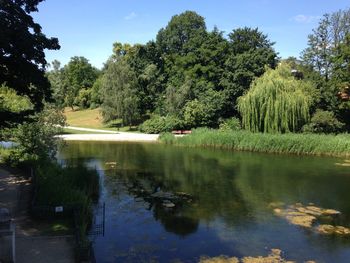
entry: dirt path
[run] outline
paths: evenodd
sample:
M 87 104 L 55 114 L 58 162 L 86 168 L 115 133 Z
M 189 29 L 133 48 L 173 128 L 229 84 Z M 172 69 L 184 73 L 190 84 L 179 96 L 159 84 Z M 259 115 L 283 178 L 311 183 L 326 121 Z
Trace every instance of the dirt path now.
M 8 208 L 16 225 L 16 263 L 42 263 L 50 262 L 67 263 L 74 262 L 74 245 L 72 236 L 65 236 L 61 237 L 53 236 L 41 236 L 41 225 L 31 219 L 28 214 L 31 197 L 31 182 L 20 173 L 17 171 L 0 166 L 0 207 Z

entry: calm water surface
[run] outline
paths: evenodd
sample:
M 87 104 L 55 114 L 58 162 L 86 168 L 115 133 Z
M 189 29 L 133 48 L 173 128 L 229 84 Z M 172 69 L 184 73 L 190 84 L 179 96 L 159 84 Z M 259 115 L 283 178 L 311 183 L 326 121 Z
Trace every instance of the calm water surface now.
M 201 256 L 213 256 L 224 255 L 240 257 L 247 256 L 267 255 L 272 247 L 281 249 L 285 258 L 299 262 L 314 260 L 321 262 L 343 263 L 350 262 L 350 237 L 346 238 L 320 235 L 310 230 L 289 224 L 282 218 L 275 216 L 269 206 L 270 202 L 283 202 L 290 205 L 299 202 L 304 204 L 313 203 L 317 206 L 340 210 L 342 214 L 336 223 L 350 227 L 350 167 L 338 166 L 334 164 L 345 159 L 332 158 L 261 154 L 196 148 L 187 148 L 153 144 L 127 143 L 73 142 L 59 152 L 59 159 L 69 162 L 83 162 L 87 165 L 98 169 L 101 177 L 101 194 L 99 202 L 106 204 L 106 228 L 105 235 L 94 238 L 94 248 L 97 262 L 197 262 Z M 165 207 L 162 199 L 154 197 L 160 193 L 176 196 L 174 209 Z M 111 162 L 116 162 L 115 168 Z

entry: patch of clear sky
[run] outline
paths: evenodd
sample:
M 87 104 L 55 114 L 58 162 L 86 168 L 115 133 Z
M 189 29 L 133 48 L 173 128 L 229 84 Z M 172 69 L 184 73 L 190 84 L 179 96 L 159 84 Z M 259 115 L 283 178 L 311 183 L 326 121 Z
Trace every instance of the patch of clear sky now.
M 290 56 L 298 57 L 303 49 L 307 47 L 307 37 L 317 25 L 320 18 L 324 13 L 331 13 L 341 9 L 350 8 L 349 0 L 248 0 L 244 1 L 224 0 L 129 0 L 125 1 L 115 0 L 46 0 L 39 5 L 39 12 L 33 14 L 34 18 L 42 27 L 45 34 L 51 37 L 58 37 L 61 47 L 60 51 L 46 51 L 47 61 L 50 62 L 55 59 L 59 60 L 64 66 L 72 56 L 84 56 L 95 66 L 100 68 L 112 53 L 112 44 L 117 41 L 124 43 L 145 43 L 155 38 L 158 30 L 166 25 L 173 15 L 189 10 L 195 11 L 205 18 L 208 30 L 212 30 L 215 25 L 227 34 L 236 28 L 248 26 L 253 28 L 258 27 L 263 33 L 267 34 L 270 40 L 276 43 L 274 47 L 282 58 Z

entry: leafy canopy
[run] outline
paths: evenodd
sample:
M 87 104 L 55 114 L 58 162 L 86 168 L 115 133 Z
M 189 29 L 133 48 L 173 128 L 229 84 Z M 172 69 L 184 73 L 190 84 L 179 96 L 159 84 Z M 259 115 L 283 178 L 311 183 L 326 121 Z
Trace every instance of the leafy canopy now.
M 299 130 L 303 125 L 309 121 L 310 117 L 310 111 L 313 101 L 313 95 L 314 89 L 310 83 L 300 80 L 295 79 L 291 72 L 291 68 L 285 64 L 280 64 L 275 70 L 271 69 L 267 70 L 261 77 L 255 80 L 247 93 L 238 99 L 238 108 L 242 117 L 242 124 L 245 129 L 255 132 L 294 132 Z
M 37 11 L 37 5 L 43 0 L 0 0 L 0 84 L 6 83 L 8 87 L 15 89 L 18 95 L 26 95 L 30 99 L 36 110 L 43 108 L 43 99 L 50 100 L 50 86 L 48 81 L 45 76 L 45 67 L 47 63 L 45 59 L 44 49 L 56 50 L 60 48 L 57 38 L 48 38 L 42 33 L 40 24 L 34 22 L 30 14 Z

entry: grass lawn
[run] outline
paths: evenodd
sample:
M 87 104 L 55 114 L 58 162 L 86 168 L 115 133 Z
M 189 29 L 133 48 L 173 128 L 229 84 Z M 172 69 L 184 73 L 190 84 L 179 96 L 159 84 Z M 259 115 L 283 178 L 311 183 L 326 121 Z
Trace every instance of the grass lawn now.
M 64 115 L 66 116 L 66 121 L 69 126 L 73 126 L 87 128 L 102 129 L 114 131 L 135 131 L 137 127 L 135 126 L 130 128 L 129 126 L 125 127 L 121 127 L 121 120 L 116 120 L 110 123 L 104 124 L 102 116 L 99 108 L 93 109 L 85 109 L 81 110 L 77 109 L 72 112 L 72 109 L 67 107 L 64 111 Z M 64 133 L 75 134 L 90 133 L 92 132 L 75 131 L 67 129 Z
M 84 131 L 76 130 L 74 129 L 64 128 L 62 134 L 90 134 L 94 133 L 99 134 L 109 134 L 111 133 L 104 132 L 100 132 Z M 110 130 L 117 130 L 115 129 L 107 129 Z

